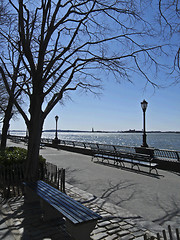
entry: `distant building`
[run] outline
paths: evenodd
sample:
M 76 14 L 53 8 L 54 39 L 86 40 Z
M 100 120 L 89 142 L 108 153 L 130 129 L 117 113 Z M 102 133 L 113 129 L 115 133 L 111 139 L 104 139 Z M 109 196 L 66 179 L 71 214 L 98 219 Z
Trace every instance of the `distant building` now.
M 133 133 L 137 131 L 134 129 L 128 129 L 130 130 L 128 131 Z

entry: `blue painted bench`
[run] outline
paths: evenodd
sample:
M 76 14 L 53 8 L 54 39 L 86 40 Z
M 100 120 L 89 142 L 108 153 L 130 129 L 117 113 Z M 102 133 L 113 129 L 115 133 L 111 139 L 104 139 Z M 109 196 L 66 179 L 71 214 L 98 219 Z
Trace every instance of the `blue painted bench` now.
M 40 180 L 36 182 L 24 182 L 25 188 L 25 197 L 28 202 L 40 201 L 43 213 L 43 218 L 45 221 L 64 217 L 66 221 L 65 221 L 67 229 L 71 236 L 78 240 L 86 240 L 90 239 L 90 234 L 95 227 L 98 220 L 102 218 L 101 216 L 86 207 L 80 203 L 71 198 L 66 194 L 61 192 L 43 181 Z

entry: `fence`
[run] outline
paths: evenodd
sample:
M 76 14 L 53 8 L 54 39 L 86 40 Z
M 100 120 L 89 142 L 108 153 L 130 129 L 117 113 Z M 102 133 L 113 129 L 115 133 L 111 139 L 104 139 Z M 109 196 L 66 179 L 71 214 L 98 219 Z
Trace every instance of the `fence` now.
M 66 140 L 60 140 L 59 146 L 60 145 L 70 146 L 80 148 L 92 149 L 93 145 L 97 148 L 99 149 L 109 151 L 107 150 L 113 149 L 118 152 L 135 153 L 137 148 L 135 147 L 128 146 L 112 145 L 95 143 L 83 142 L 72 141 Z M 175 162 L 180 162 L 180 151 L 170 150 L 165 149 L 149 148 L 150 152 L 154 154 L 153 155 L 154 159 L 157 159 Z M 48 139 L 44 140 L 41 141 L 45 143 L 47 140 Z M 50 144 L 50 141 L 49 142 Z M 147 149 L 148 151 L 148 148 Z
M 85 142 L 75 141 L 63 140 L 59 139 L 59 144 L 57 144 L 57 147 L 60 147 L 61 145 L 74 147 L 78 148 L 91 149 L 93 145 L 101 149 L 105 149 L 107 150 L 111 148 L 113 148 L 117 151 L 121 152 L 125 152 L 136 153 L 136 148 L 138 147 L 131 146 L 112 145 L 95 143 Z M 163 149 L 151 148 L 150 150 L 153 154 L 154 159 L 167 160 L 165 161 L 176 162 L 180 162 L 180 151 L 171 150 Z M 7 137 L 13 141 L 18 141 L 27 142 L 28 140 L 26 137 L 9 135 L 11 136 L 9 136 Z M 46 145 L 52 145 L 53 143 L 53 139 L 46 138 L 42 138 L 41 140 L 41 144 Z
M 156 237 L 150 237 L 150 239 L 146 233 L 144 236 L 144 240 L 156 240 L 154 239 L 161 240 L 180 240 L 180 236 L 179 231 L 176 227 L 175 232 L 173 232 L 169 224 L 168 228 L 168 232 L 167 234 L 166 230 L 163 230 L 161 234 L 159 233 L 157 233 Z
M 23 164 L 13 164 L 15 165 L 5 166 L 1 165 L 0 168 L 0 189 L 1 193 L 4 198 L 8 198 L 12 196 L 18 196 L 23 194 L 23 187 L 22 183 L 24 178 L 24 168 Z
M 6 166 L 0 165 L 0 192 L 4 198 L 14 197 L 19 196 L 24 194 L 23 182 L 24 180 L 24 165 L 22 164 L 13 164 L 15 165 Z M 40 170 L 40 178 L 47 182 L 51 185 L 63 192 L 65 192 L 65 169 L 62 168 L 60 169 L 56 166 L 50 163 L 46 162 L 44 166 Z
M 51 163 L 47 162 L 46 164 L 44 180 L 48 182 L 48 183 L 61 191 L 65 193 L 65 169 L 61 168 L 60 169 L 55 165 Z

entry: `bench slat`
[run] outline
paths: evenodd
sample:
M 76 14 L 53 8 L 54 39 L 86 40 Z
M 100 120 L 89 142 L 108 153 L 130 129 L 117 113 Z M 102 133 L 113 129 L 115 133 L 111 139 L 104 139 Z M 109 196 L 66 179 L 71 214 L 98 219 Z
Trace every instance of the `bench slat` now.
M 70 198 L 70 197 L 54 188 L 42 181 L 38 181 L 37 183 L 24 183 L 33 190 L 35 190 L 38 195 L 59 211 L 70 220 L 75 224 L 101 218 L 101 216 L 95 213 L 81 204 Z
M 52 201 L 50 201 L 50 196 L 49 196 L 44 192 L 39 189 L 36 188 L 35 183 L 27 183 L 27 181 L 25 185 L 31 188 L 32 190 L 36 191 L 36 194 L 47 202 L 53 207 L 57 210 L 59 211 L 71 221 L 75 224 L 77 224 L 81 222 L 79 221 L 75 218 L 73 217 L 68 213 L 67 212 L 64 208 L 59 206 Z
M 92 220 L 92 217 L 91 219 L 87 218 L 85 219 L 82 214 L 78 216 L 79 210 L 80 209 L 77 209 L 73 211 L 72 206 L 68 206 L 67 203 L 68 202 L 62 201 L 62 199 L 57 201 L 58 196 L 54 196 L 54 193 L 49 191 L 48 189 L 42 189 L 44 188 L 39 189 L 33 189 L 36 190 L 36 193 L 51 205 L 59 211 L 70 220 L 75 224 L 80 223 L 84 221 Z
M 39 195 L 50 204 L 54 206 L 57 210 L 63 211 L 63 214 L 71 216 L 75 217 L 74 218 L 74 220 L 79 222 L 78 212 L 80 210 L 76 209 L 77 211 L 73 211 L 72 206 L 70 212 L 69 209 L 70 209 L 67 202 L 61 198 L 57 200 L 57 197 L 58 199 L 59 195 L 53 195 L 56 193 L 54 193 L 50 190 L 41 186 L 40 188 L 36 189 L 37 194 Z M 89 219 L 85 218 L 87 219 L 83 219 L 84 221 Z
M 136 160 L 132 159 L 134 160 L 128 159 L 124 159 L 126 160 L 119 160 L 121 161 L 130 162 L 128 163 L 133 163 L 141 165 L 150 166 L 154 167 L 158 165 L 156 163 L 141 161 Z M 118 162 L 118 159 L 117 160 Z
M 47 195 L 46 193 L 47 189 L 44 189 L 45 191 L 40 190 L 40 194 L 43 199 L 45 200 L 52 206 L 59 211 L 70 220 L 75 224 L 80 223 L 83 221 L 88 221 L 89 219 L 81 217 L 83 216 L 78 216 L 78 211 L 79 213 L 78 209 L 77 212 L 73 211 L 73 209 L 68 206 L 67 205 L 65 202 L 60 200 L 59 198 L 58 202 L 54 195 L 48 193 Z M 37 194 L 39 194 L 38 192 Z
M 147 162 L 138 160 L 130 159 L 128 159 L 124 157 L 126 159 L 120 159 L 117 157 L 116 159 L 116 156 L 112 156 L 100 154 L 96 154 L 93 156 L 98 157 L 111 160 L 122 162 L 136 163 L 140 165 L 150 166 L 154 167 L 157 166 L 157 163 L 154 163 L 150 161 Z
M 95 216 L 99 216 L 99 215 L 95 213 L 91 210 L 86 207 L 79 202 L 76 201 L 64 193 L 63 193 L 56 189 L 51 187 L 49 184 L 47 184 L 44 182 L 40 180 L 39 182 L 42 184 L 44 184 L 47 188 L 52 189 L 50 190 L 56 193 L 54 194 L 58 194 L 60 193 L 62 198 L 63 197 L 64 197 L 66 202 L 68 200 L 70 203 L 71 205 L 72 203 L 76 206 L 77 208 L 77 206 L 85 211 L 89 210 L 87 211 L 90 213 L 92 214 L 90 215 L 94 214 Z
M 96 219 L 100 216 L 84 206 L 80 203 L 71 198 L 65 194 L 60 192 L 61 196 L 61 199 L 65 206 L 69 205 L 71 212 L 72 210 L 75 215 L 79 214 L 78 215 L 78 216 L 83 217 L 85 214 L 87 218 L 82 221 Z M 58 200 L 58 204 L 62 204 L 59 199 L 59 191 L 53 188 L 47 184 L 43 182 L 41 183 L 44 184 L 45 184 L 47 188 L 47 190 L 52 192 L 52 195 L 50 195 L 51 199 L 53 197 L 57 202 Z M 78 213 L 77 211 L 78 209 Z M 87 216 L 88 215 L 90 216 Z

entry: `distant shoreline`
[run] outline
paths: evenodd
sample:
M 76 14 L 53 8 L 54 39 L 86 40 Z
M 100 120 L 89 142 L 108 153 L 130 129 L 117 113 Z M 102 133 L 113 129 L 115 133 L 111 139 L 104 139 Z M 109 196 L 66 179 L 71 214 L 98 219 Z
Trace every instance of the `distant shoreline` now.
M 58 130 L 57 132 L 73 133 L 141 133 L 143 132 L 139 130 L 135 130 L 119 131 L 91 131 L 75 130 Z M 175 133 L 179 134 L 180 132 L 180 131 L 146 131 L 146 133 Z M 27 132 L 24 130 L 10 130 L 10 132 Z M 43 130 L 43 132 L 54 132 L 57 130 Z

